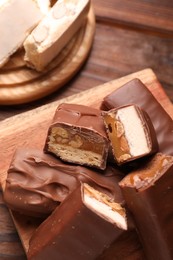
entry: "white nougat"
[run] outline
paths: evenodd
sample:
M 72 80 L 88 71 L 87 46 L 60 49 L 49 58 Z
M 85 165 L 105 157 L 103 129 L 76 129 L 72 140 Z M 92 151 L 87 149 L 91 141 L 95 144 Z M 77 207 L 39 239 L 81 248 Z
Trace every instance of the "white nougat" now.
M 7 0 L 0 8 L 0 33 L 1 37 L 0 42 L 0 68 L 8 61 L 9 57 L 21 47 L 24 41 L 33 28 L 39 23 L 43 16 L 42 12 L 40 10 L 36 4 L 33 0 Z
M 121 206 L 120 204 L 113 202 L 111 204 L 110 199 L 107 195 L 106 195 L 96 190 L 92 187 L 85 183 L 84 182 L 83 188 L 84 186 L 83 195 L 83 201 L 86 206 L 98 215 L 103 218 L 107 221 L 113 224 L 114 224 L 121 229 L 126 230 L 127 230 L 127 221 L 125 211 Z M 121 210 L 121 214 L 120 212 Z
M 149 151 L 147 136 L 147 134 L 144 129 L 140 118 L 134 106 L 128 106 L 130 107 L 125 107 L 118 110 L 116 116 L 121 122 L 123 125 L 125 133 L 125 135 L 128 141 L 129 149 L 130 147 L 130 152 L 132 156 L 138 156 L 142 153 L 148 153 Z
M 27 38 L 24 44 L 25 52 L 25 59 L 28 66 L 32 67 L 39 71 L 42 71 L 60 52 L 66 45 L 82 25 L 88 13 L 90 4 L 90 0 L 59 0 L 51 9 L 49 13 L 45 17 Z
M 100 201 L 96 200 L 96 199 L 91 197 L 87 195 L 84 196 L 84 201 L 87 206 L 95 212 L 97 212 L 97 214 L 102 216 L 110 222 L 114 224 L 120 228 L 124 230 L 127 230 L 127 226 L 126 219 L 117 212 L 112 210 L 112 208 Z

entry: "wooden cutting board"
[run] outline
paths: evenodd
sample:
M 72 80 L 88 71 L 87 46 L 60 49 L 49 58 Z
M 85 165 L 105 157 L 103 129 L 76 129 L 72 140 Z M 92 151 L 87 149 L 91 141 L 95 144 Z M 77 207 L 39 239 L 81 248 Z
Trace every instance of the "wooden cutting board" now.
M 60 103 L 64 102 L 88 105 L 94 107 L 99 108 L 104 97 L 113 91 L 127 82 L 134 78 L 139 78 L 149 89 L 158 100 L 160 103 L 170 115 L 173 119 L 173 106 L 169 99 L 166 95 L 154 72 L 150 69 L 147 69 L 131 74 L 122 78 L 118 79 L 112 81 L 96 87 L 80 93 L 76 95 L 66 98 L 24 113 L 10 118 L 1 122 L 0 125 L 0 151 L 1 155 L 0 180 L 3 189 L 6 177 L 6 173 L 8 169 L 12 156 L 14 152 L 17 147 L 34 147 L 42 149 L 44 144 L 47 132 L 48 127 L 51 121 L 54 114 L 56 108 Z M 22 217 L 21 215 L 12 213 L 12 216 L 26 253 L 28 248 L 28 242 L 35 228 L 39 225 L 39 221 L 29 218 L 27 219 Z
M 39 99 L 48 95 L 52 93 L 62 87 L 76 74 L 83 64 L 88 56 L 94 39 L 95 31 L 95 19 L 94 10 L 91 4 L 90 10 L 88 14 L 87 19 L 81 28 L 74 36 L 67 45 L 53 61 L 48 65 L 44 71 L 38 72 L 33 69 L 27 67 L 24 62 L 24 53 L 23 49 L 19 51 L 11 57 L 9 61 L 5 66 L 0 69 L 0 105 L 5 105 L 22 104 Z

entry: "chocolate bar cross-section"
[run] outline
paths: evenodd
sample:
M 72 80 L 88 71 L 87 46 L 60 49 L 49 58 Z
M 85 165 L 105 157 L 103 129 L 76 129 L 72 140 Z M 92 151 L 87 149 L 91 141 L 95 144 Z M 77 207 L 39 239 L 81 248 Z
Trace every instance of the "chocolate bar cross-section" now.
M 125 105 L 134 104 L 146 111 L 150 118 L 155 129 L 156 134 L 159 146 L 159 151 L 169 155 L 173 155 L 173 121 L 172 119 L 143 83 L 138 79 L 134 79 L 124 85 L 107 96 L 104 99 L 102 106 L 108 109 L 116 108 Z
M 82 105 L 62 103 L 57 109 L 54 116 L 53 121 L 49 128 L 46 142 L 45 147 L 45 152 L 49 152 L 55 155 L 65 161 L 97 168 L 104 170 L 106 167 L 109 145 L 104 126 L 103 120 L 101 116 L 101 111 L 87 106 Z

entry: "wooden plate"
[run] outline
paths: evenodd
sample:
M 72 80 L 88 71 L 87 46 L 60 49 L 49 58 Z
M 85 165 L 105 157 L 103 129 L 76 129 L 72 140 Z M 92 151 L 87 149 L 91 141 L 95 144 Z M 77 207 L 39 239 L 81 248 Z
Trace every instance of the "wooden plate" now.
M 107 83 L 72 96 L 49 104 L 38 108 L 10 118 L 0 122 L 0 143 L 1 159 L 0 178 L 2 189 L 4 186 L 5 180 L 7 175 L 7 171 L 13 154 L 17 147 L 33 147 L 41 149 L 43 148 L 47 132 L 48 127 L 51 121 L 54 114 L 56 108 L 60 103 L 64 102 L 89 105 L 98 109 L 104 97 L 113 91 L 127 82 L 134 78 L 139 78 L 149 89 L 173 119 L 173 106 L 156 77 L 152 70 L 147 69 L 129 75 L 124 77 Z M 36 228 L 39 224 L 38 220 L 30 218 L 27 219 L 22 217 L 20 214 L 16 214 L 12 213 L 12 216 L 23 245 L 26 252 L 27 252 L 29 239 Z M 127 259 L 133 259 L 132 257 Z
M 82 65 L 86 59 L 88 55 L 92 45 L 94 37 L 95 29 L 95 18 L 93 9 L 92 5 L 91 5 L 87 20 L 87 21 L 73 38 L 70 42 L 54 60 L 50 64 L 43 72 L 39 73 L 32 69 L 26 67 L 23 60 L 24 52 L 23 50 L 18 51 L 9 61 L 4 67 L 0 69 L 0 105 L 6 105 L 21 104 L 36 100 L 45 96 L 53 92 L 62 87 L 75 75 Z

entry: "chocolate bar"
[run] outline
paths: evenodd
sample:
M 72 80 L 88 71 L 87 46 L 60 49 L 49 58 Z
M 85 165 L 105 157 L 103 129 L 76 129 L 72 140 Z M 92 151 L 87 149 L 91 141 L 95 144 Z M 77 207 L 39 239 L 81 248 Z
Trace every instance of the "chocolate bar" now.
M 121 87 L 104 98 L 103 105 L 102 103 L 102 108 L 111 109 L 130 104 L 134 104 L 138 106 L 145 111 L 146 111 L 150 118 L 155 129 L 156 135 L 158 141 L 159 147 L 159 151 L 165 154 L 169 155 L 173 155 L 173 121 L 171 117 L 167 113 L 164 109 L 147 88 L 139 79 L 134 79 Z
M 98 260 L 146 260 L 146 258 L 144 254 L 142 246 L 139 240 L 137 232 L 134 231 L 136 230 L 129 230 L 125 232 L 119 237 L 120 238 L 114 240 L 112 244 L 106 249 L 104 251 L 97 259 Z
M 34 68 L 39 71 L 42 71 L 60 52 L 72 38 L 82 25 L 85 21 L 89 10 L 90 4 L 90 0 L 58 0 L 51 9 L 45 17 L 39 24 L 32 32 L 28 37 L 24 43 L 25 53 L 25 59 L 28 65 Z
M 110 201 L 110 198 L 105 194 L 101 193 L 84 183 L 73 192 L 68 197 L 38 228 L 30 239 L 28 254 L 27 253 L 28 260 L 44 260 L 49 259 L 53 260 L 60 259 L 72 259 L 81 260 L 96 259 L 101 255 L 104 250 L 108 248 L 110 244 L 121 236 L 127 229 L 126 214 L 124 209 L 119 204 Z
M 108 156 L 109 144 L 104 127 L 103 118 L 102 120 L 101 111 L 87 106 L 72 104 L 68 104 L 64 103 L 59 106 L 56 111 L 54 116 L 53 121 L 49 128 L 46 142 L 45 147 L 45 152 L 50 152 L 65 161 L 97 168 L 104 170 L 106 168 L 107 156 Z
M 65 198 L 83 182 L 87 182 L 94 187 L 97 187 L 97 189 L 106 193 L 114 200 L 118 203 L 124 203 L 124 201 L 118 183 L 122 178 L 123 176 L 119 170 L 109 166 L 106 170 L 102 172 L 86 168 L 81 166 L 71 165 L 63 162 L 54 157 L 39 150 L 33 149 L 20 148 L 16 150 L 8 171 L 5 190 L 4 193 L 4 199 L 7 205 L 12 209 L 26 215 L 44 218 L 52 212 Z
M 132 105 L 129 105 L 113 109 L 107 112 L 102 112 L 107 134 L 110 141 L 115 160 L 116 160 L 119 165 L 142 157 L 148 155 L 155 153 L 158 149 L 158 145 L 154 128 L 151 121 L 146 113 L 141 110 L 138 106 Z
M 157 259 L 162 260 L 166 259 L 169 260 L 173 259 L 173 208 L 172 204 L 173 196 L 173 157 L 159 153 L 150 159 L 148 163 L 142 166 L 137 170 L 128 175 L 120 182 L 120 186 L 124 195 L 125 200 L 129 209 L 132 213 L 144 250 L 147 259 Z

